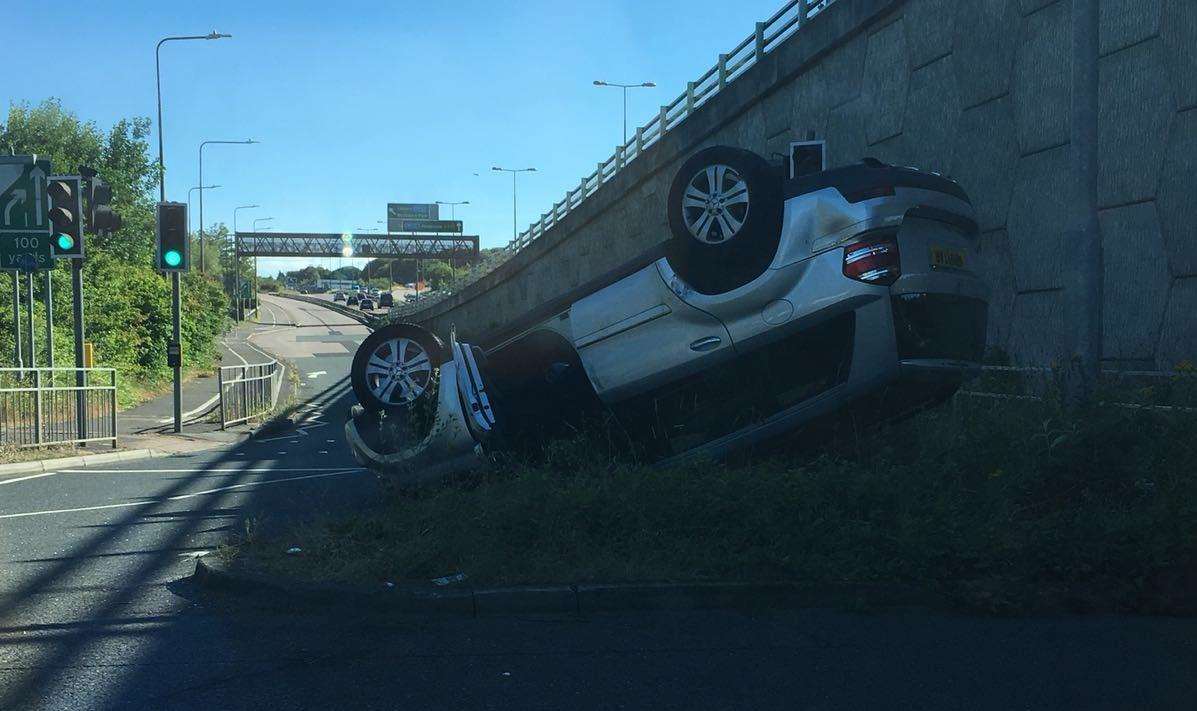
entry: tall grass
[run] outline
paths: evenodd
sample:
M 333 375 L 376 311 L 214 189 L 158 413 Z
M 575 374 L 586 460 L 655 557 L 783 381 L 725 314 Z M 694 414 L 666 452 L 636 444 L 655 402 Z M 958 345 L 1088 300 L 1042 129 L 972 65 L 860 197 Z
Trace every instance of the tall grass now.
M 478 583 L 615 581 L 778 580 L 817 582 L 897 581 L 932 586 L 987 609 L 1063 608 L 1160 611 L 1184 609 L 1197 591 L 1197 419 L 1191 414 L 1106 407 L 1071 413 L 1053 401 L 977 401 L 958 396 L 954 403 L 906 421 L 821 446 L 747 461 L 733 467 L 709 461 L 665 470 L 628 461 L 621 441 L 596 428 L 548 444 L 537 456 L 501 460 L 486 474 L 433 489 L 395 494 L 374 510 L 341 519 L 320 521 L 247 548 L 241 563 L 317 579 L 367 582 L 420 580 L 461 571 Z M 302 558 L 279 556 L 288 544 L 305 548 Z

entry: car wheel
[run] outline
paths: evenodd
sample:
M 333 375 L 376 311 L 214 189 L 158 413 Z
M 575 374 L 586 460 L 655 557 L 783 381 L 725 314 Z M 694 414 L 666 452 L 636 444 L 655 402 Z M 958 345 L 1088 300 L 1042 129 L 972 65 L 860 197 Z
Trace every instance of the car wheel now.
M 671 237 L 667 250 L 668 261 L 677 274 L 701 294 L 720 294 L 742 286 L 764 273 L 773 259 L 780 241 L 782 209 L 780 178 L 763 158 L 751 151 L 725 146 L 716 146 L 699 151 L 683 163 L 672 183 L 667 206 Z
M 354 357 L 351 370 L 351 384 L 360 404 L 368 411 L 394 411 L 408 408 L 431 391 L 436 371 L 444 360 L 445 346 L 435 334 L 412 324 L 392 324 L 375 331 L 360 345 Z

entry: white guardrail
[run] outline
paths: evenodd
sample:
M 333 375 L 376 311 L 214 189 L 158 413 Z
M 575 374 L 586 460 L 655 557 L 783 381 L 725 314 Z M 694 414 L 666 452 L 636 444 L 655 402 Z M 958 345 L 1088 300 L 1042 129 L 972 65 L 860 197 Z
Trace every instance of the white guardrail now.
M 611 156 L 597 164 L 596 170 L 582 179 L 577 187 L 569 191 L 535 222 L 508 244 L 500 257 L 478 263 L 465 274 L 458 277 L 441 298 L 475 281 L 527 246 L 579 206 L 604 183 L 610 180 L 629 163 L 661 139 L 664 134 L 684 121 L 694 110 L 708 101 L 763 57 L 804 26 L 808 20 L 837 0 L 790 0 L 765 21 L 756 23 L 754 32 L 730 51 L 719 55 L 718 63 L 694 81 L 688 82 L 685 92 L 669 103 L 661 106 L 657 115 L 644 126 L 637 127 L 632 138 L 616 148 Z M 406 305 L 398 310 L 400 315 L 417 311 L 416 305 Z M 440 300 L 431 298 L 419 304 L 420 309 Z

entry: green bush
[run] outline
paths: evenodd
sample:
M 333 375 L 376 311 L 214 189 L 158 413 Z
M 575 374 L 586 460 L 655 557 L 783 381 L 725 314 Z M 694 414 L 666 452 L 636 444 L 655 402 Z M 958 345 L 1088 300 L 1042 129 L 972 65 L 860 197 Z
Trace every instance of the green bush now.
M 120 120 L 106 134 L 93 123 L 84 123 L 52 99 L 35 106 L 12 104 L 6 122 L 0 126 L 0 143 L 20 154 L 31 153 L 50 158 L 55 172 L 74 173 L 78 165 L 92 165 L 112 188 L 114 209 L 122 216 L 124 227 L 111 235 L 89 235 L 83 273 L 85 338 L 94 344 L 96 365 L 118 368 L 122 383 L 152 387 L 167 376 L 166 347 L 172 336 L 170 279 L 152 270 L 154 188 L 157 184 L 157 169 L 148 152 L 148 119 Z M 182 282 L 181 336 L 187 365 L 205 369 L 214 363 L 220 335 L 228 328 L 227 299 L 220 287 L 218 269 L 206 277 L 196 272 L 185 273 Z M 57 366 L 73 363 L 73 340 L 70 265 L 62 261 L 51 271 L 55 328 L 53 338 Z M 36 280 L 34 312 L 38 363 L 45 364 L 44 277 L 39 274 Z M 10 360 L 14 349 L 11 309 L 0 309 L 0 357 Z M 122 402 L 127 404 L 132 392 L 122 387 Z

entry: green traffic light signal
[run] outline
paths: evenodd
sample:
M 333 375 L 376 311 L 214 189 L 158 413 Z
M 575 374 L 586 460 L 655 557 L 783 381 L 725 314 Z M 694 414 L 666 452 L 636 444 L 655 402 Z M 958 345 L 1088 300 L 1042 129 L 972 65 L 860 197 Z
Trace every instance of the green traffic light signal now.
M 51 176 L 45 187 L 45 194 L 49 197 L 51 205 L 46 216 L 51 224 L 50 241 L 51 251 L 54 258 L 79 259 L 83 257 L 83 237 L 81 183 L 79 176 Z
M 160 202 L 157 207 L 156 254 L 155 262 L 158 269 L 177 272 L 188 270 L 190 258 L 188 247 L 186 203 Z

